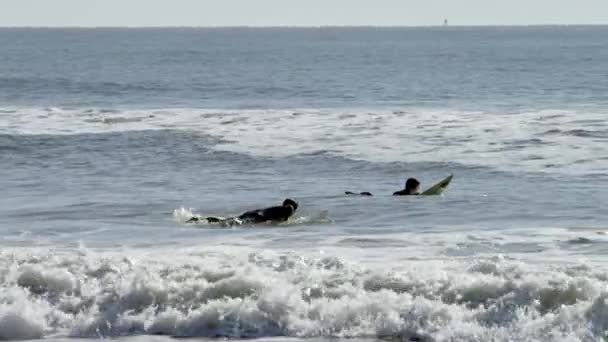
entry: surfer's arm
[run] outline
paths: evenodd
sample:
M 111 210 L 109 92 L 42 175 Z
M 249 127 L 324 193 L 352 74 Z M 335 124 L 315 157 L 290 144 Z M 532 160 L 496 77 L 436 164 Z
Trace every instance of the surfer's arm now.
M 345 191 L 345 195 L 363 196 L 373 196 L 373 194 L 369 192 L 365 191 L 365 192 L 356 193 L 351 191 Z

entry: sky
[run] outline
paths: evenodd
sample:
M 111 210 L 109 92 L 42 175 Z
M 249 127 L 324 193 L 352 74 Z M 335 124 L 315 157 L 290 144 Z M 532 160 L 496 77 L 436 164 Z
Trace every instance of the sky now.
M 385 26 L 417 26 L 440 25 L 446 17 L 451 25 L 533 25 L 556 24 L 608 24 L 608 0 L 0 0 L 0 26 L 83 26 L 88 27 L 111 26 L 322 26 L 357 26 L 362 25 Z

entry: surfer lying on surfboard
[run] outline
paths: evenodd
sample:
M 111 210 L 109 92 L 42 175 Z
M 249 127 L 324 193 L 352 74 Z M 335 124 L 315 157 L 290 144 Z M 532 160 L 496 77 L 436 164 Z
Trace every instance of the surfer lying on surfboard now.
M 453 178 L 453 175 L 449 175 L 449 176 L 445 178 L 426 190 L 420 193 L 420 187 L 421 183 L 415 178 L 408 178 L 405 185 L 404 189 L 393 193 L 393 196 L 421 195 L 441 195 L 451 182 Z M 345 192 L 346 195 L 363 196 L 373 196 L 373 194 L 369 192 L 361 192 L 359 193 L 348 191 Z
M 416 195 L 420 194 L 419 188 L 420 190 L 420 182 L 414 178 L 410 178 L 406 181 L 404 189 L 393 193 L 393 196 Z M 373 194 L 369 192 L 363 192 L 357 193 L 349 191 L 346 191 L 345 194 L 348 195 L 371 196 L 373 196 Z
M 198 222 L 205 219 L 208 223 L 220 223 L 230 221 L 237 221 L 241 224 L 254 224 L 270 222 L 277 223 L 286 221 L 294 214 L 298 207 L 298 203 L 291 199 L 285 199 L 281 206 L 276 206 L 263 209 L 258 209 L 245 212 L 237 217 L 231 218 L 208 217 L 204 218 L 194 217 L 185 222 L 189 223 Z

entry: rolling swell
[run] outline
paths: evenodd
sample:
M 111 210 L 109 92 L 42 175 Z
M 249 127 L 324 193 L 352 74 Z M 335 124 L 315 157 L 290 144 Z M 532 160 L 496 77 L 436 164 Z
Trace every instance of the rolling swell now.
M 113 154 L 118 155 L 123 151 L 134 150 L 142 150 L 141 156 L 147 153 L 159 152 L 159 157 L 169 154 L 192 153 L 202 154 L 211 153 L 211 147 L 219 142 L 219 140 L 198 133 L 166 130 L 148 131 L 112 132 L 107 133 L 89 134 L 84 133 L 67 135 L 38 134 L 34 135 L 14 134 L 0 134 L 0 149 L 17 152 L 22 158 L 51 159 L 68 156 L 74 154 L 85 158 L 87 153 Z M 177 149 L 176 146 L 189 147 L 186 149 Z
M 186 134 L 198 134 L 214 140 L 214 149 L 260 158 L 280 158 L 321 155 L 345 157 L 349 159 L 383 163 L 456 163 L 474 168 L 485 167 L 500 171 L 557 173 L 572 175 L 597 174 L 603 169 L 606 152 L 605 144 L 606 132 L 597 122 L 603 120 L 601 112 L 581 113 L 574 111 L 547 110 L 515 113 L 460 111 L 442 109 L 410 108 L 398 111 L 382 109 L 372 110 L 335 108 L 299 109 L 212 109 L 178 108 L 148 109 L 144 108 L 124 110 L 108 107 L 96 108 L 7 108 L 6 123 L 0 130 L 6 134 L 42 135 L 57 135 L 105 134 L 119 132 L 133 132 L 134 137 L 142 136 L 138 131 L 182 131 Z M 588 120 L 580 120 L 582 114 Z
M 89 96 L 101 96 L 105 97 L 118 96 L 125 93 L 132 94 L 136 93 L 143 98 L 151 96 L 163 94 L 165 92 L 174 90 L 164 82 L 155 80 L 132 83 L 113 81 L 86 81 L 78 80 L 62 77 L 50 78 L 52 77 L 36 77 L 32 76 L 27 78 L 17 77 L 0 77 L 0 90 L 7 95 L 19 96 L 19 98 L 28 97 L 30 101 L 35 101 L 36 97 L 28 94 L 32 94 L 43 92 L 48 96 L 57 95 L 72 96 L 82 94 Z

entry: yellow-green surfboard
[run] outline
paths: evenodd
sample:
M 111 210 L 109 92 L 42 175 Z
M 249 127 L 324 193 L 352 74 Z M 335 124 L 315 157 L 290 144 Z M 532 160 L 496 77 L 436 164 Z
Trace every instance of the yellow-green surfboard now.
M 420 194 L 421 195 L 441 195 L 449 185 L 453 179 L 453 175 L 449 175 L 449 176 L 442 180 Z

